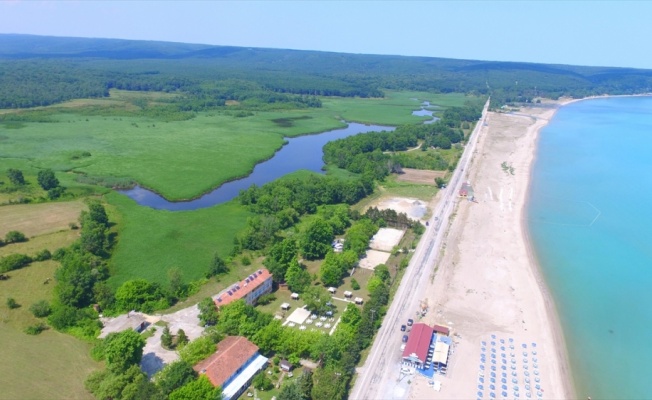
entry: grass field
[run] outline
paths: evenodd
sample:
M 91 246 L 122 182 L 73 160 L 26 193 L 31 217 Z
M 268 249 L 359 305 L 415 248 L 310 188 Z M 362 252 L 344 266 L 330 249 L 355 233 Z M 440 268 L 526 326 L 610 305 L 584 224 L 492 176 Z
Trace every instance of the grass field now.
M 45 279 L 52 277 L 59 263 L 47 261 L 34 263 L 20 270 L 9 272 L 10 279 L 0 282 L 0 335 L 2 346 L 0 361 L 0 376 L 2 376 L 2 390 L 0 390 L 0 399 L 92 399 L 91 395 L 84 389 L 83 381 L 90 372 L 100 368 L 100 364 L 92 360 L 89 355 L 90 345 L 70 336 L 49 329 L 36 336 L 24 334 L 23 329 L 40 321 L 29 312 L 30 305 L 39 300 L 48 300 L 52 299 L 53 282 L 44 286 Z M 6 297 L 13 297 L 21 307 L 11 310 L 5 305 Z
M 93 176 L 132 179 L 172 200 L 193 198 L 214 188 L 226 181 L 247 174 L 257 162 L 269 158 L 283 144 L 283 137 L 321 132 L 343 126 L 340 119 L 390 125 L 417 123 L 422 119 L 411 115 L 411 111 L 420 108 L 420 100 L 428 100 L 435 104 L 446 106 L 463 104 L 466 96 L 458 94 L 434 94 L 415 92 L 388 92 L 385 99 L 323 98 L 323 108 L 285 111 L 261 111 L 247 117 L 236 117 L 230 110 L 201 113 L 191 120 L 167 122 L 132 114 L 101 116 L 103 106 L 115 114 L 115 110 L 132 110 L 138 104 L 152 104 L 165 99 L 166 94 L 113 91 L 111 98 L 76 100 L 46 108 L 57 112 L 49 117 L 57 122 L 42 123 L 28 122 L 0 124 L 0 171 L 12 168 L 24 169 L 28 178 L 35 175 L 39 168 L 51 168 L 59 172 L 58 176 L 64 185 L 89 190 L 75 183 L 75 175 L 63 171 L 73 171 Z
M 115 288 L 125 281 L 136 278 L 143 278 L 154 282 L 167 283 L 167 270 L 177 266 L 181 271 L 185 281 L 198 280 L 204 275 L 215 252 L 226 258 L 232 248 L 234 235 L 246 226 L 246 220 L 251 214 L 236 202 L 231 202 L 208 208 L 193 211 L 173 212 L 138 206 L 134 201 L 118 193 L 111 193 L 106 196 L 107 201 L 121 216 L 119 237 L 110 264 L 112 276 L 109 282 Z
M 86 208 L 85 204 L 80 200 L 75 201 L 48 203 L 12 205 L 0 207 L 0 236 L 4 237 L 7 232 L 15 230 L 22 232 L 28 237 L 32 237 L 70 229 L 69 223 L 78 223 L 78 219 L 81 211 Z

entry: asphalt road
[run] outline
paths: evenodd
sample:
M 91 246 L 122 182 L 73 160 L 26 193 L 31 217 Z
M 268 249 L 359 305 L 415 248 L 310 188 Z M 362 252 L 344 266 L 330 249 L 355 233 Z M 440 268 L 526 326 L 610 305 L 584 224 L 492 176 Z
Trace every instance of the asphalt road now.
M 479 137 L 479 133 L 485 122 L 489 101 L 486 102 L 482 116 L 473 131 L 449 183 L 440 201 L 433 211 L 433 215 L 412 257 L 410 263 L 378 332 L 364 366 L 360 370 L 354 386 L 349 397 L 356 400 L 397 399 L 407 398 L 407 391 L 405 385 L 401 383 L 404 376 L 400 374 L 400 365 L 402 353 L 400 349 L 402 337 L 405 333 L 400 331 L 400 326 L 406 323 L 408 318 L 418 320 L 416 313 L 420 308 L 421 300 L 427 297 L 425 292 L 431 275 L 440 255 L 440 251 L 454 205 L 458 198 L 457 194 L 466 174 Z

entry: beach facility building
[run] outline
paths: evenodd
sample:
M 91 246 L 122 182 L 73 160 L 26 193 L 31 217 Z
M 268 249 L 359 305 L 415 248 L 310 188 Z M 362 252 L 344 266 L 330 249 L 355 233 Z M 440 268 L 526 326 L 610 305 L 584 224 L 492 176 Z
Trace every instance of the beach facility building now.
M 450 336 L 450 328 L 440 325 L 433 325 L 433 329 L 435 333 L 441 335 Z
M 469 181 L 463 183 L 459 191 L 459 196 L 471 199 L 475 198 L 474 197 L 474 191 Z
M 213 297 L 213 299 L 218 308 L 240 299 L 244 299 L 247 305 L 254 305 L 259 297 L 272 291 L 272 274 L 266 269 L 260 269 L 243 280 L 230 286 L 222 291 L 217 295 Z
M 402 357 L 404 365 L 420 369 L 425 369 L 429 353 L 431 343 L 434 331 L 432 327 L 422 323 L 416 323 L 413 326 L 404 349 Z
M 238 336 L 228 336 L 218 343 L 216 352 L 212 355 L 194 366 L 193 368 L 197 373 L 206 375 L 213 385 L 222 387 L 222 398 L 225 400 L 237 399 L 247 388 L 251 383 L 253 377 L 267 365 L 268 359 L 258 353 L 259 348 L 244 337 Z

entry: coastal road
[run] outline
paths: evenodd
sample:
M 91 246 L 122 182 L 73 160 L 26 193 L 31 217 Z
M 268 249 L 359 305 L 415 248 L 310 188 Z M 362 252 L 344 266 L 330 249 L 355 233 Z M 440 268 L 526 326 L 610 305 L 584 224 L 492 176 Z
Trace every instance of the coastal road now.
M 435 208 L 426 230 L 417 246 L 398 289 L 378 332 L 364 366 L 360 370 L 350 396 L 353 400 L 399 399 L 408 397 L 405 388 L 398 383 L 404 376 L 400 375 L 400 365 L 402 353 L 400 349 L 401 339 L 404 333 L 400 331 L 400 326 L 406 323 L 408 318 L 418 319 L 414 316 L 420 308 L 420 301 L 427 297 L 425 292 L 428 282 L 440 255 L 440 251 L 450 220 L 458 192 L 473 155 L 480 132 L 485 123 L 489 103 L 489 99 L 484 107 L 482 114 L 472 133 L 445 192 Z

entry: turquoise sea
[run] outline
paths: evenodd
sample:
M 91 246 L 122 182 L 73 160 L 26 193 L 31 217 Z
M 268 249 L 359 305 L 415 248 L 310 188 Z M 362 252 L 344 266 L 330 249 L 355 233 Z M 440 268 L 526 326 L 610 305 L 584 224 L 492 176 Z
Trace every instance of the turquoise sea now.
M 530 187 L 527 214 L 528 227 L 534 250 L 557 307 L 564 332 L 578 397 L 598 399 L 652 399 L 652 97 L 620 97 L 581 101 L 561 108 L 550 122 L 540 133 Z

